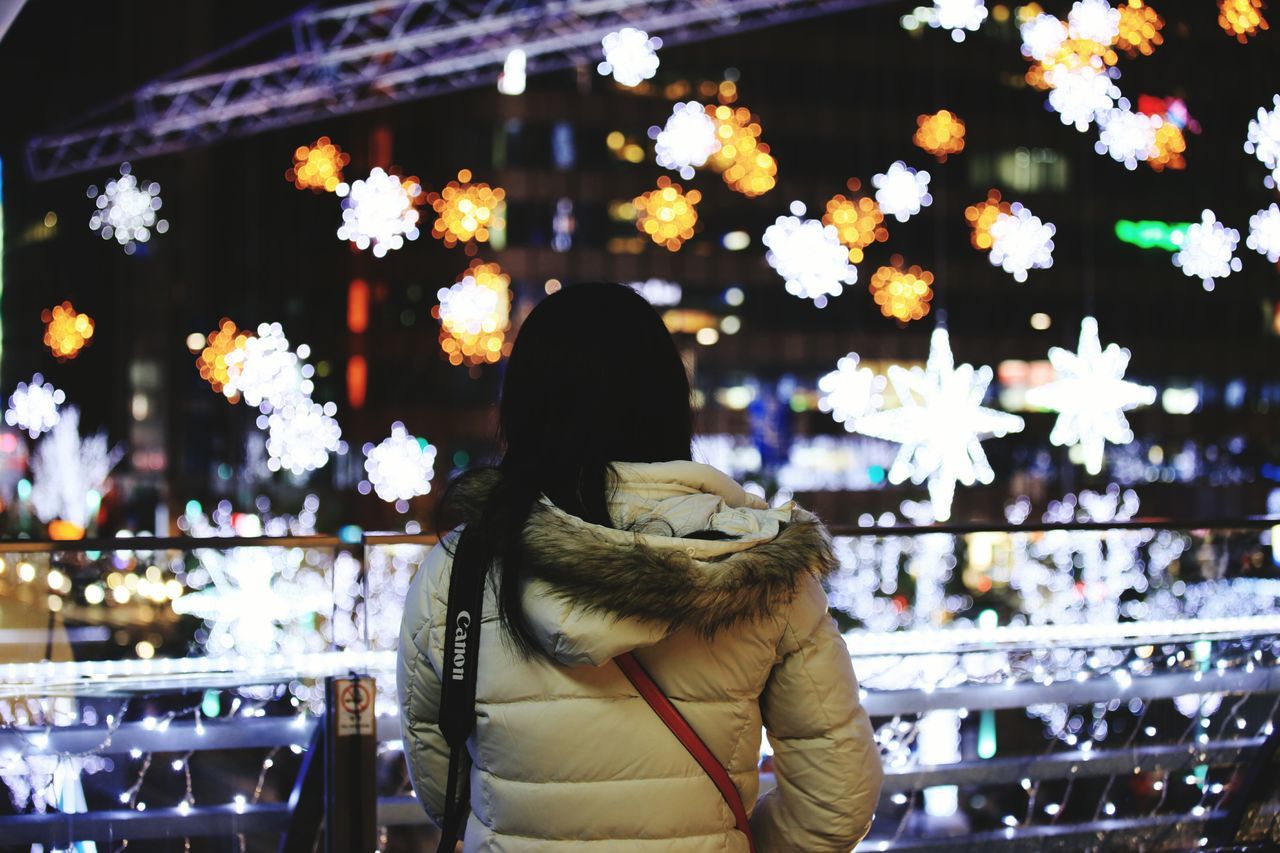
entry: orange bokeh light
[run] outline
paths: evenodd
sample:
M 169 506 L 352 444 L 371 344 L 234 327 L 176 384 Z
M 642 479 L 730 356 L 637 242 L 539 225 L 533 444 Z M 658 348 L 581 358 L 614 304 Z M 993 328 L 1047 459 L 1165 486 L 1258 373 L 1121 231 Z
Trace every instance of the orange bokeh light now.
M 850 263 L 860 263 L 864 257 L 864 249 L 874 243 L 887 241 L 889 235 L 887 229 L 883 224 L 884 218 L 879 206 L 872 198 L 864 196 L 851 199 L 839 193 L 827 202 L 825 213 L 822 220 L 824 224 L 834 226 L 837 230 L 838 238 L 849 250 Z
M 65 301 L 51 309 L 42 310 L 41 319 L 46 324 L 43 341 L 58 361 L 67 361 L 75 358 L 90 341 L 94 333 L 94 322 L 89 315 L 77 312 L 69 301 Z
M 439 193 L 431 193 L 426 197 L 438 217 L 432 227 L 432 234 L 449 246 L 468 241 L 489 242 L 492 230 L 504 228 L 505 190 L 481 182 L 471 183 L 472 172 L 464 168 L 458 172 L 457 181 L 452 181 Z
M 934 156 L 940 162 L 945 162 L 948 156 L 963 151 L 965 144 L 965 123 L 956 114 L 944 109 L 936 113 L 919 115 L 917 119 L 918 128 L 913 138 L 914 144 Z
M 252 334 L 247 331 L 239 330 L 234 322 L 226 317 L 220 321 L 218 329 L 208 334 L 207 339 L 208 344 L 197 357 L 196 365 L 202 378 L 209 382 L 214 391 L 221 393 L 229 380 L 227 361 L 227 355 L 236 349 L 243 349 Z M 231 402 L 238 401 L 238 394 Z
M 648 235 L 653 241 L 673 252 L 678 251 L 684 242 L 692 237 L 697 220 L 696 204 L 702 199 L 699 190 L 691 190 L 686 194 L 680 185 L 663 176 L 658 179 L 657 188 L 634 198 L 633 203 L 637 214 L 636 225 L 641 232 Z
M 903 261 L 901 255 L 894 255 L 891 260 L 893 265 L 880 267 L 872 276 L 869 285 L 871 295 L 885 317 L 894 319 L 904 324 L 925 317 L 929 312 L 934 278 L 932 273 L 914 265 L 905 269 L 901 268 Z
M 350 161 L 350 156 L 345 153 L 326 136 L 320 136 L 311 146 L 303 145 L 294 150 L 294 164 L 285 173 L 286 180 L 291 181 L 298 190 L 309 189 L 316 192 L 334 192 L 343 180 L 343 169 Z
M 1000 213 L 1012 213 L 1012 207 L 1010 203 L 1002 201 L 999 190 L 990 189 L 986 201 L 965 208 L 965 218 L 972 229 L 971 244 L 979 250 L 989 250 L 992 246 L 991 228 Z

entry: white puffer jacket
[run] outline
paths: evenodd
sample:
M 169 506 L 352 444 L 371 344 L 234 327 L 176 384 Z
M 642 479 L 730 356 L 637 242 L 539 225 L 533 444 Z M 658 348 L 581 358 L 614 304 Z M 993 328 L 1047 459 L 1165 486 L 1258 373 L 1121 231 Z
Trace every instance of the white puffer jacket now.
M 816 519 L 793 505 L 770 509 L 716 469 L 690 462 L 615 465 L 619 480 L 611 509 L 618 530 L 585 523 L 543 501 L 529 519 L 523 546 L 535 575 L 523 594 L 526 612 L 552 659 L 521 659 L 505 642 L 491 591 L 484 604 L 476 701 L 477 727 L 469 743 L 472 812 L 465 826 L 465 851 L 582 851 L 586 853 L 747 851 L 747 843 L 715 786 L 610 659 L 629 650 L 635 655 L 731 775 L 749 810 L 759 851 L 849 851 L 869 830 L 881 782 L 879 757 L 844 642 L 830 617 L 820 577 L 834 568 L 828 536 Z M 398 682 L 406 751 L 417 796 L 435 822 L 440 823 L 449 750 L 437 726 L 450 564 L 446 546 L 436 546 L 414 579 L 406 607 L 400 643 Z M 772 745 L 777 787 L 759 800 L 758 757 L 763 722 Z M 703 530 L 719 531 L 732 539 L 685 538 Z

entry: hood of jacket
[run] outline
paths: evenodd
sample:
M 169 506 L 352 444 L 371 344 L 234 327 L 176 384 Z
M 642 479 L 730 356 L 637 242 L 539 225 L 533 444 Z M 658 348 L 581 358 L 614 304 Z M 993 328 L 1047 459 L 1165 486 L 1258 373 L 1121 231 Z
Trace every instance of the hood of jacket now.
M 829 536 L 815 517 L 792 503 L 772 508 L 715 468 L 686 460 L 660 463 L 614 463 L 616 479 L 610 507 L 614 528 L 588 523 L 557 508 L 544 498 L 536 505 L 525 528 L 523 543 L 530 576 L 523 594 L 526 615 L 545 649 L 562 664 L 603 664 L 617 654 L 655 643 L 676 630 L 691 629 L 707 637 L 740 621 L 761 618 L 790 603 L 799 580 L 808 572 L 823 577 L 836 567 Z

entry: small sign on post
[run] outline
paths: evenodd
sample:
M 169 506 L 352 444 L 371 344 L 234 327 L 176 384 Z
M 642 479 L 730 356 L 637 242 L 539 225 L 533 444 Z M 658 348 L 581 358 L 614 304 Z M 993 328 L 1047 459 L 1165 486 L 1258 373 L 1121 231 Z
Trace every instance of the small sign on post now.
M 376 723 L 375 704 L 376 682 L 372 677 L 353 673 L 344 677 L 330 677 L 326 679 L 327 718 L 325 729 L 325 848 L 328 853 L 374 853 L 376 849 L 376 790 L 375 783 Z

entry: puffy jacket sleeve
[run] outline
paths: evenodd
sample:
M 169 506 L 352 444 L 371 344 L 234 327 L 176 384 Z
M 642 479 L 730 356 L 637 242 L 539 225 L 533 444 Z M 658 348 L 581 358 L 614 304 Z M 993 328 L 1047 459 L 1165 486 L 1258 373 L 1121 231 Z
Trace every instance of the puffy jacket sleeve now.
M 442 545 L 437 545 L 420 567 L 409 588 L 403 617 L 398 650 L 397 687 L 405 753 L 414 790 L 419 800 L 437 826 L 441 824 L 450 751 L 438 725 L 441 691 L 439 650 L 431 651 L 431 636 L 446 619 L 449 556 Z
M 777 786 L 759 800 L 750 822 L 761 853 L 844 851 L 852 849 L 869 831 L 882 781 L 882 767 L 869 718 L 860 703 L 859 690 L 847 648 L 827 610 L 827 599 L 818 579 L 807 575 L 790 609 L 778 650 L 780 659 L 772 671 L 760 700 L 763 719 L 772 745 Z

